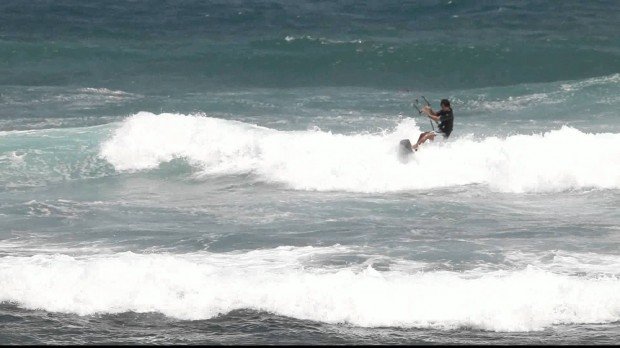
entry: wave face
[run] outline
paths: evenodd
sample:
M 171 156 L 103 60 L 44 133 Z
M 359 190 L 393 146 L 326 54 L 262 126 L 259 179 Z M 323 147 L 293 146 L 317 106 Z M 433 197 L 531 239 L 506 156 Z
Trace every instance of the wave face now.
M 94 127 L 16 131 L 0 132 L 0 180 L 2 187 L 12 189 L 41 186 L 64 181 L 106 177 L 115 173 L 110 164 L 98 157 L 97 150 L 100 134 L 105 127 L 96 126 Z
M 397 145 L 400 139 L 407 138 L 415 139 L 420 132 L 413 119 L 402 120 L 394 130 L 378 134 L 335 134 L 318 130 L 300 131 L 280 131 L 239 122 L 194 115 L 160 114 L 141 112 L 126 119 L 108 140 L 101 145 L 100 155 L 119 171 L 138 171 L 156 168 L 162 163 L 181 157 L 202 170 L 198 175 L 220 175 L 253 174 L 267 182 L 280 183 L 299 190 L 339 190 L 357 192 L 385 192 L 436 188 L 476 184 L 482 184 L 500 192 L 548 192 L 587 188 L 614 189 L 620 188 L 620 134 L 608 133 L 588 134 L 567 126 L 541 134 L 483 138 L 463 137 L 427 144 L 406 162 L 399 158 Z
M 75 257 L 64 255 L 37 255 L 30 257 L 5 257 L 0 259 L 0 301 L 16 302 L 26 308 L 80 314 L 135 312 L 159 312 L 174 318 L 195 320 L 211 318 L 238 309 L 253 309 L 296 318 L 331 323 L 347 323 L 367 327 L 388 326 L 450 329 L 466 327 L 497 331 L 525 331 L 540 330 L 553 324 L 606 323 L 620 320 L 620 280 L 617 275 L 579 276 L 552 272 L 532 266 L 512 271 L 470 271 L 466 272 L 436 271 L 419 272 L 391 271 L 379 272 L 370 266 L 339 269 L 303 267 L 314 256 L 344 251 L 342 246 L 318 248 L 309 247 L 299 248 L 290 247 L 219 254 L 204 253 L 182 254 L 136 254 L 129 252 L 118 254 Z

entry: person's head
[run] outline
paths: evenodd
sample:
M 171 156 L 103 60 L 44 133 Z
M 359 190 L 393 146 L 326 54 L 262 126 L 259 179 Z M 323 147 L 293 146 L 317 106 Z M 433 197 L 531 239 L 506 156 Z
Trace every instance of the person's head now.
M 446 110 L 447 111 L 451 109 L 450 103 L 448 99 L 442 99 L 440 103 L 442 110 Z

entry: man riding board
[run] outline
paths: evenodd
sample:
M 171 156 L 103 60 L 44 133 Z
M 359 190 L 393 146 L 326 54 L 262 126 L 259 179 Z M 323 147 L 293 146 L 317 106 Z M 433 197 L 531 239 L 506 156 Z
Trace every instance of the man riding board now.
M 450 103 L 447 99 L 442 99 L 440 104 L 441 106 L 441 110 L 437 112 L 433 111 L 430 106 L 425 106 L 421 111 L 434 121 L 438 123 L 438 131 L 432 131 L 421 133 L 416 144 L 412 146 L 413 151 L 417 151 L 418 147 L 427 140 L 433 141 L 436 135 L 441 133 L 446 140 L 452 131 L 453 127 L 453 112 L 451 108 Z

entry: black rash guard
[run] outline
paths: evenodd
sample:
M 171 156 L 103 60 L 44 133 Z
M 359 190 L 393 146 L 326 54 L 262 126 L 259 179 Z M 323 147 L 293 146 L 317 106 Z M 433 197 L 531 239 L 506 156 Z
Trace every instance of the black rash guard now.
M 438 124 L 439 132 L 444 134 L 446 138 L 451 134 L 453 127 L 453 113 L 451 108 L 449 111 L 440 110 L 434 115 L 440 117 L 439 123 Z

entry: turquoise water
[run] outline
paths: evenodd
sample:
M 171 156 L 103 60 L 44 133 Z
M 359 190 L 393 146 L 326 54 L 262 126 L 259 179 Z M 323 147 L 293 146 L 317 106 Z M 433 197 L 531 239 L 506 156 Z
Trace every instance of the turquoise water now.
M 345 343 L 618 343 L 620 315 L 620 73 L 619 10 L 617 2 L 464 2 L 452 0 L 414 2 L 176 2 L 7 1 L 0 3 L 0 334 L 1 343 Z M 412 102 L 424 94 L 436 109 L 441 98 L 451 99 L 455 114 L 455 129 L 449 141 L 425 144 L 414 156 L 404 159 L 397 155 L 398 141 L 431 129 L 430 123 L 413 110 Z

